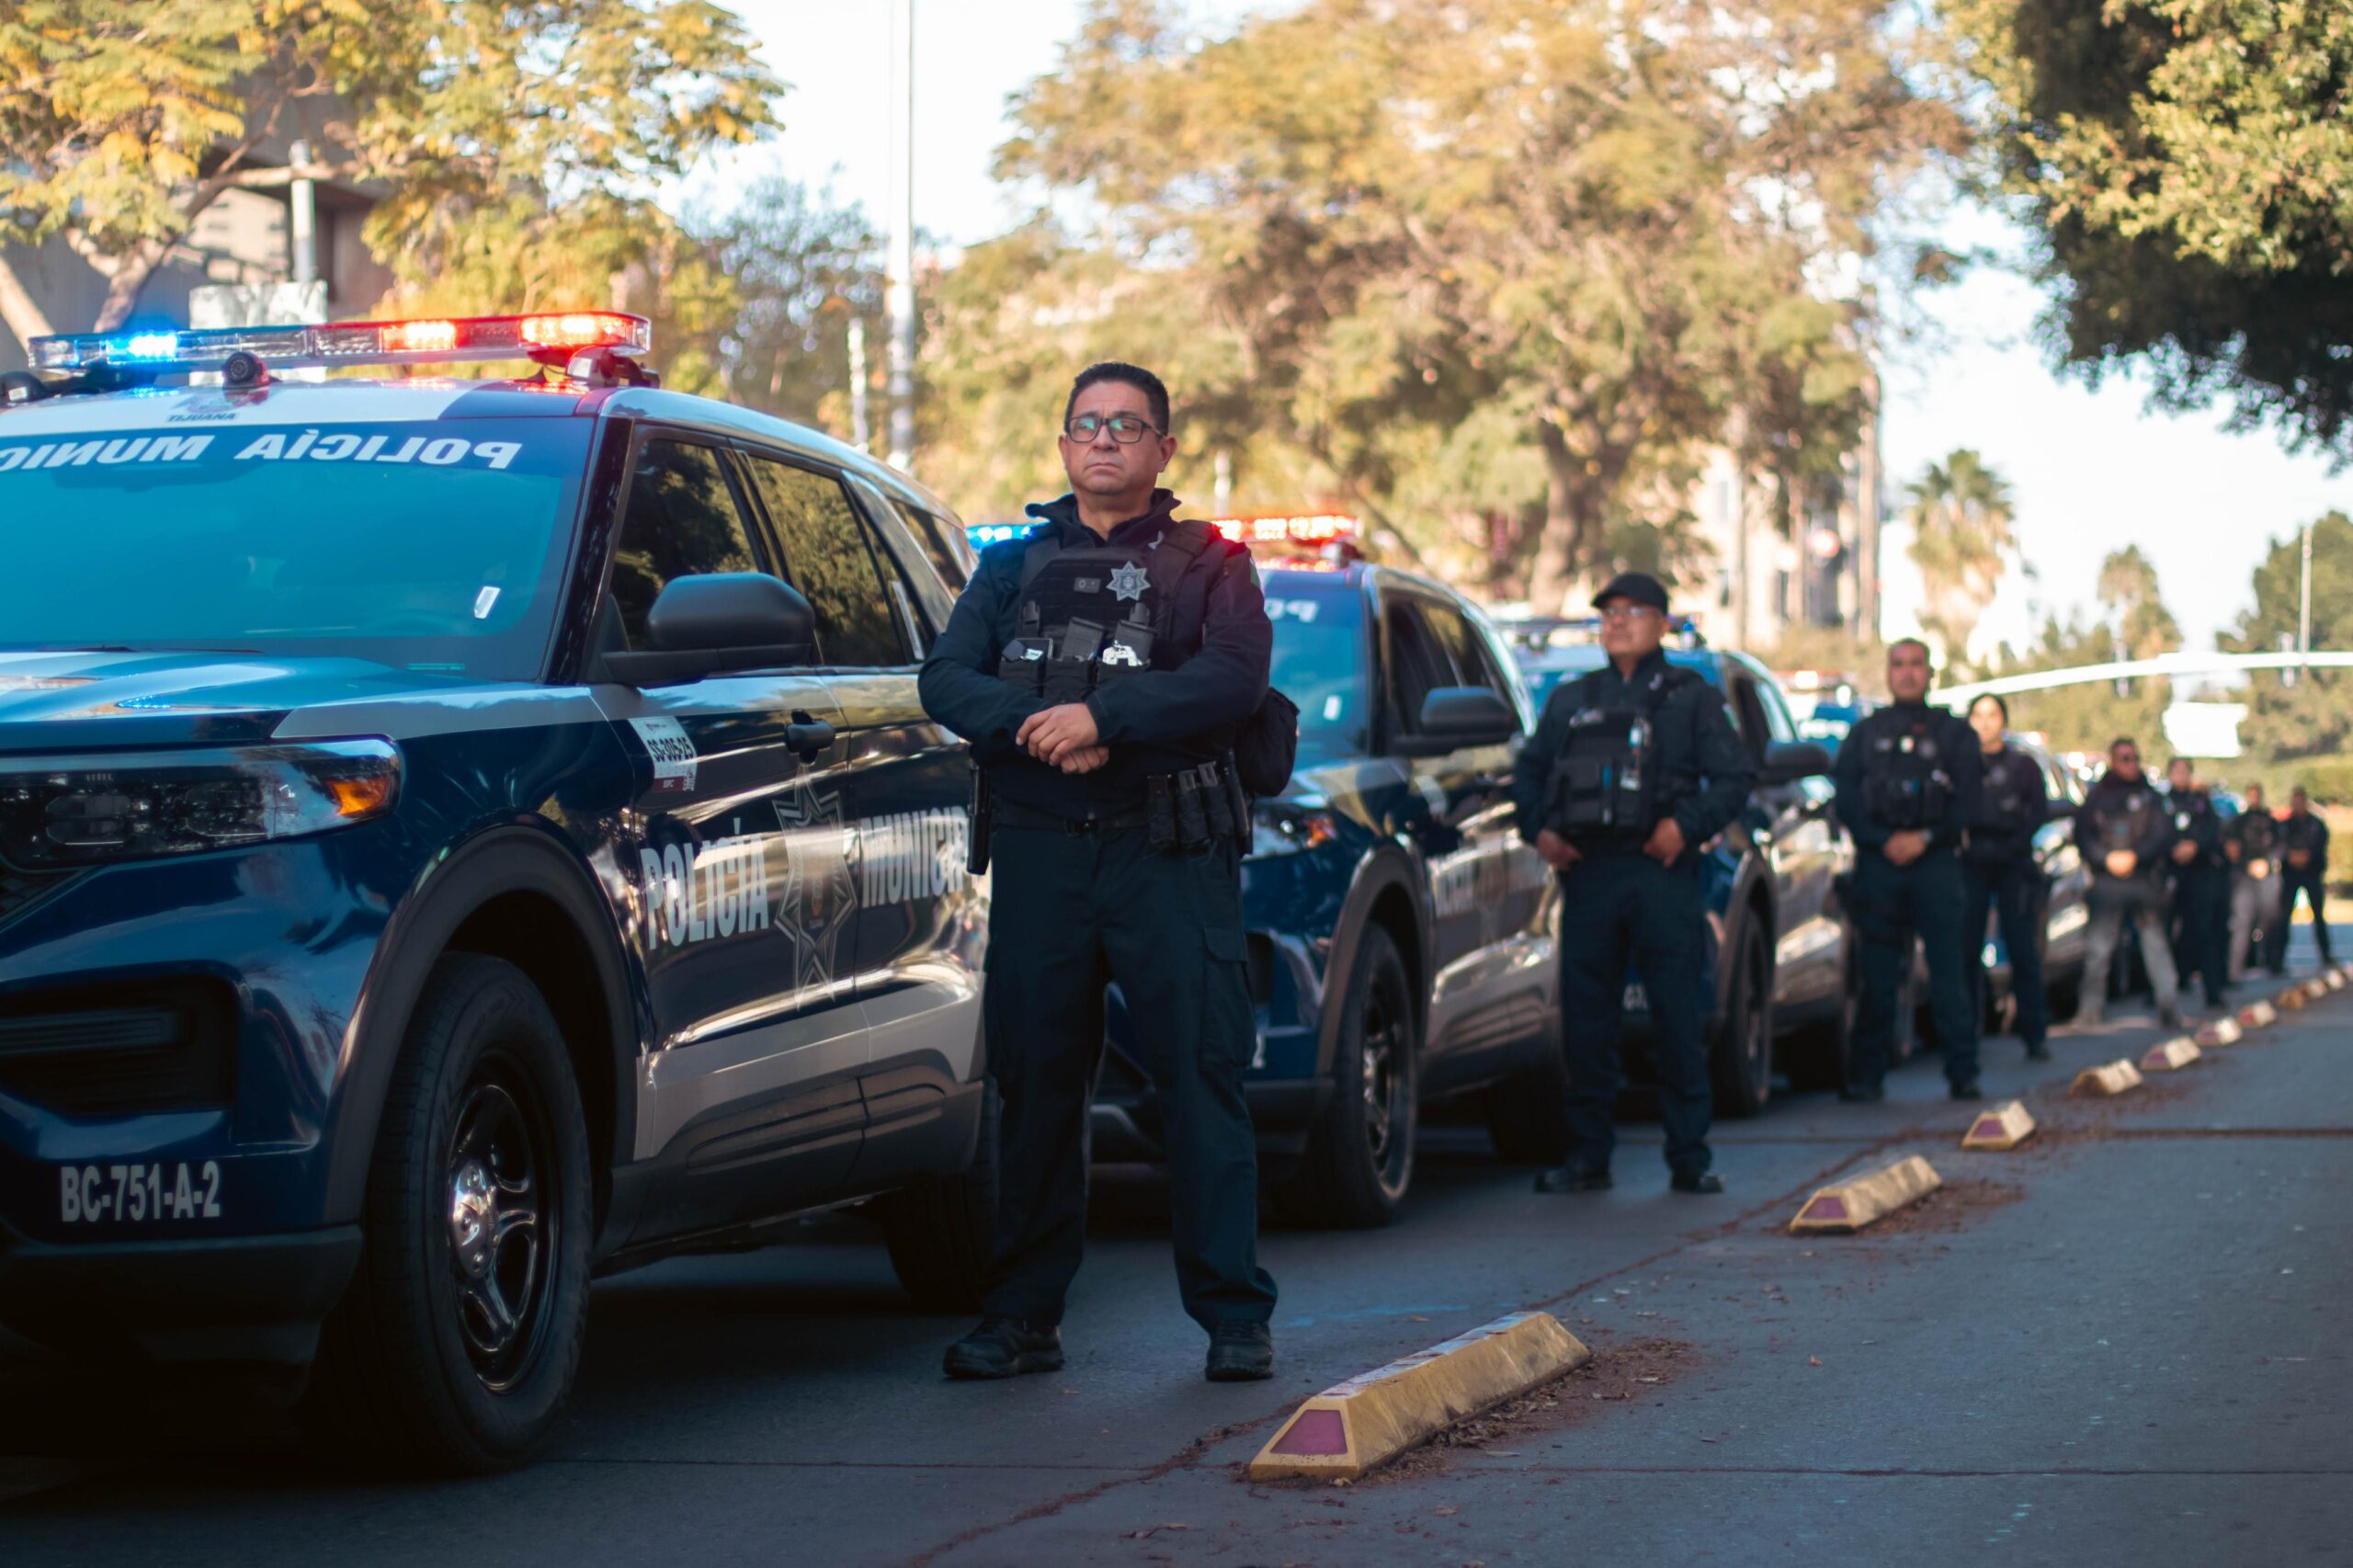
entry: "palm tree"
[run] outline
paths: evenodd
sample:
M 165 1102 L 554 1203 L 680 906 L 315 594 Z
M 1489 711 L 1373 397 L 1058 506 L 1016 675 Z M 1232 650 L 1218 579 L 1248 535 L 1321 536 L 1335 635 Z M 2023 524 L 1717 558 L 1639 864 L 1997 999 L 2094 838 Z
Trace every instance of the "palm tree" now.
M 1947 661 L 1963 657 L 1975 624 L 1993 599 L 2014 550 L 2012 497 L 2008 483 L 1972 449 L 1958 449 L 1939 463 L 1932 461 L 1907 491 L 1911 501 L 1905 512 L 1915 532 L 1908 554 L 1922 574 L 1925 605 L 1920 619 L 1942 646 Z

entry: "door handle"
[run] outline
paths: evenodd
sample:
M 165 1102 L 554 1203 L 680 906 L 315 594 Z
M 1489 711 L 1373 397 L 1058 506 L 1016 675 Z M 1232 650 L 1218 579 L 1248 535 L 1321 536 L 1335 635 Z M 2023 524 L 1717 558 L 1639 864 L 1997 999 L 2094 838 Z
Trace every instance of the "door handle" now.
M 820 754 L 832 745 L 836 736 L 835 727 L 828 722 L 814 719 L 805 711 L 793 710 L 785 732 L 785 745 L 796 754 L 804 765 L 813 764 Z

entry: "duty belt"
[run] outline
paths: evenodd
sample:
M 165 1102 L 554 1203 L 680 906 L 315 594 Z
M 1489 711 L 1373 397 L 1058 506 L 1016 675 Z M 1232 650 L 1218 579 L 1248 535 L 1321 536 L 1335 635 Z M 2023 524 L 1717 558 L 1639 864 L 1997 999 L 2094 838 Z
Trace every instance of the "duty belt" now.
M 1139 808 L 1119 811 L 1084 818 L 1073 818 L 1008 801 L 998 801 L 994 806 L 993 818 L 995 827 L 1030 830 L 1060 831 L 1075 835 L 1097 832 L 1141 829 L 1150 826 L 1148 811 Z

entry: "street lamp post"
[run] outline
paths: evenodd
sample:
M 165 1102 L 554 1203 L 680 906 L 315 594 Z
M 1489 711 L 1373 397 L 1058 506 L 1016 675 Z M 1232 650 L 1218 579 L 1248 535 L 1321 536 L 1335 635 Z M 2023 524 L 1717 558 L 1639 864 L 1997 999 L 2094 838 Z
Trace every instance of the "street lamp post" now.
M 891 175 L 891 225 L 886 270 L 886 307 L 890 330 L 887 352 L 890 412 L 890 463 L 903 471 L 911 468 L 915 440 L 913 376 L 915 350 L 915 311 L 912 272 L 914 242 L 912 176 L 914 42 L 913 39 L 913 0 L 892 0 L 892 103 L 893 153 Z

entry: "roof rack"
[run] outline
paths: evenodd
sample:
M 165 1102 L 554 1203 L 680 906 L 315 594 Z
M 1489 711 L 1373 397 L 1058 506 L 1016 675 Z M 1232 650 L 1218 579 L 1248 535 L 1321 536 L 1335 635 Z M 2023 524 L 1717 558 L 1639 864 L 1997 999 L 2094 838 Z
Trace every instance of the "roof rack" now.
M 659 380 L 636 360 L 650 348 L 651 324 L 642 317 L 612 312 L 575 312 L 510 315 L 308 324 L 38 336 L 28 344 L 32 377 L 13 376 L 0 391 L 10 402 L 151 384 L 161 377 L 214 373 L 232 388 L 265 384 L 271 370 L 527 359 L 592 385 L 654 385 Z

